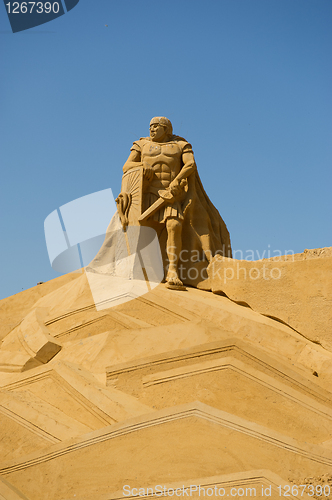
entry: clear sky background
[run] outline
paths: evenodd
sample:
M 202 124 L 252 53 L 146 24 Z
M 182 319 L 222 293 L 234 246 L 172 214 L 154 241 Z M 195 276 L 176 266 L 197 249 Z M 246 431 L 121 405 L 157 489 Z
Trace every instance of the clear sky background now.
M 56 208 L 79 197 L 110 187 L 115 195 L 120 191 L 122 168 L 134 140 L 147 135 L 150 118 L 162 115 L 171 119 L 175 133 L 183 136 L 192 144 L 204 188 L 229 227 L 233 249 L 258 252 L 257 258 L 268 252 L 292 250 L 297 253 L 309 248 L 331 246 L 332 74 L 332 0 L 170 0 L 166 2 L 143 0 L 81 0 L 73 10 L 56 20 L 28 31 L 12 34 L 4 5 L 0 5 L 1 110 L 0 117 L 1 157 L 0 210 L 1 245 L 0 299 L 58 276 L 50 266 L 44 238 L 44 219 Z

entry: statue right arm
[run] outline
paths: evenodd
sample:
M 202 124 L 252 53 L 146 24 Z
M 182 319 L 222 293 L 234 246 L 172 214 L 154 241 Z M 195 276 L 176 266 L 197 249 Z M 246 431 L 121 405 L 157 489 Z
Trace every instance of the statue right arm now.
M 141 160 L 141 153 L 135 150 L 132 150 L 128 158 L 123 167 L 123 173 L 125 173 L 129 170 L 136 167 L 143 166 Z
M 151 181 L 154 175 L 154 171 L 151 167 L 147 166 L 143 167 L 143 165 L 141 157 L 141 153 L 135 148 L 133 148 L 128 158 L 123 167 L 123 173 L 125 173 L 129 170 L 136 167 L 142 167 L 143 169 L 144 177 L 147 181 Z

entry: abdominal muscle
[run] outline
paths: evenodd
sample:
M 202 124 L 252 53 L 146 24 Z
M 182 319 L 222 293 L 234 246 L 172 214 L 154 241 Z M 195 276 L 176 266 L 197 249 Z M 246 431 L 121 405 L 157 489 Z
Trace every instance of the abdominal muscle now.
M 144 160 L 143 165 L 154 169 L 154 175 L 152 180 L 149 184 L 154 187 L 162 189 L 168 187 L 172 180 L 177 176 L 181 169 L 181 165 L 180 161 L 176 158 L 167 158 L 167 163 L 163 162 L 161 158 L 151 157 Z

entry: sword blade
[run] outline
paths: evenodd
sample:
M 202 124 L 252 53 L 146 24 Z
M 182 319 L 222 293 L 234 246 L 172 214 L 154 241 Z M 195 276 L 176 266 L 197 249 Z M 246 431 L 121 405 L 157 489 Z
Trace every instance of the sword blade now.
M 142 222 L 152 215 L 166 203 L 166 200 L 162 199 L 164 198 L 160 198 L 154 202 L 138 219 L 139 222 Z

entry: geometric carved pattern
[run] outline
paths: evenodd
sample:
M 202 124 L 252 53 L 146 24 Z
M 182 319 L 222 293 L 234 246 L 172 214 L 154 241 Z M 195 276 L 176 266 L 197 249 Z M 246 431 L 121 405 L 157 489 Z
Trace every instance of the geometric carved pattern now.
M 68 363 L 58 362 L 52 366 L 44 366 L 28 372 L 19 378 L 16 382 L 8 383 L 0 389 L 0 419 L 4 430 L 6 425 L 18 427 L 16 433 L 6 433 L 6 437 L 0 443 L 0 452 L 7 460 L 46 446 L 50 444 L 66 440 L 112 424 L 121 419 L 128 418 L 128 412 L 126 405 L 136 414 L 148 412 L 150 408 L 115 390 L 110 390 L 103 387 L 98 388 L 97 380 Z
M 148 373 L 153 381 L 153 373 L 157 374 L 168 368 L 173 369 L 213 360 L 222 356 L 235 358 L 259 371 L 284 383 L 304 395 L 313 397 L 318 402 L 328 406 L 332 409 L 332 394 L 302 375 L 289 368 L 261 350 L 236 338 L 224 340 L 210 343 L 151 356 L 112 366 L 106 369 L 107 384 L 130 392 L 130 385 L 135 383 L 134 379 L 142 380 Z M 186 367 L 184 374 L 190 369 Z M 133 377 L 134 372 L 138 377 Z
M 57 480 L 48 485 L 48 500 L 63 500 L 68 498 L 67 486 L 69 481 L 78 498 L 84 498 L 86 491 L 82 478 L 89 477 L 90 500 L 120 490 L 126 483 L 135 486 L 162 484 L 169 481 L 170 474 L 179 480 L 185 476 L 190 462 L 191 477 L 201 477 L 202 471 L 206 477 L 215 476 L 222 470 L 227 474 L 260 469 L 277 453 L 279 458 L 275 466 L 275 473 L 288 479 L 289 470 L 311 470 L 313 475 L 330 472 L 332 465 L 332 451 L 321 447 L 300 442 L 246 420 L 197 402 L 162 410 L 107 427 L 71 441 L 69 445 L 62 443 L 51 446 L 47 450 L 1 465 L 0 472 L 8 481 L 24 491 L 26 495 L 34 500 L 44 500 L 43 493 L 38 484 L 37 478 L 46 475 L 57 476 Z M 91 473 L 91 463 L 95 471 L 102 470 L 106 472 L 103 476 Z M 149 467 L 142 466 L 142 462 L 149 456 Z M 172 450 L 172 461 L 170 462 L 167 450 Z M 250 453 L 243 453 L 243 449 L 251 449 Z M 195 440 L 191 440 L 189 436 L 195 436 Z M 56 474 L 60 469 L 61 475 Z

